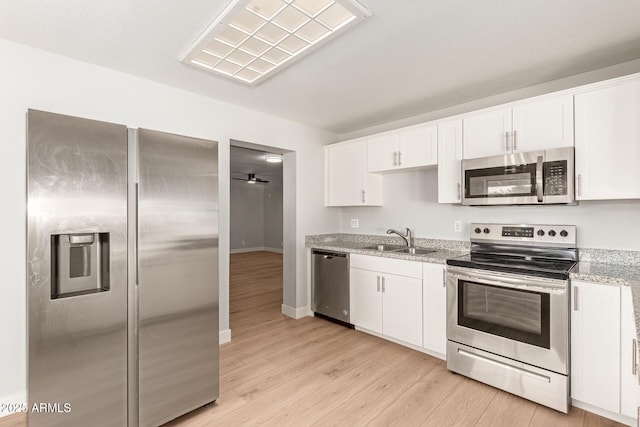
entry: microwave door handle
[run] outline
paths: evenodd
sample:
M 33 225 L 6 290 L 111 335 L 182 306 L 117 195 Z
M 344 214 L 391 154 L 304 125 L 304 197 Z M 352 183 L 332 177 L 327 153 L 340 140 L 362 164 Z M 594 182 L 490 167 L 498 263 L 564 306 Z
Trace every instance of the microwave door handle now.
M 537 156 L 536 173 L 536 183 L 537 201 L 541 203 L 543 202 L 543 160 L 544 160 L 543 156 Z

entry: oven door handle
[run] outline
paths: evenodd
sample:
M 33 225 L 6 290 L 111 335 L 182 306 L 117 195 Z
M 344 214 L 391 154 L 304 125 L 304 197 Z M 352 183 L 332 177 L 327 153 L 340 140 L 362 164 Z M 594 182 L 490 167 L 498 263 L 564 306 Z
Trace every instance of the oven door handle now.
M 543 163 L 544 159 L 543 156 L 538 156 L 536 164 L 536 185 L 537 201 L 542 204 L 543 201 Z
M 506 288 L 536 291 L 546 293 L 567 293 L 567 281 L 550 279 L 544 280 L 537 278 L 526 278 L 506 276 L 498 273 L 490 274 L 483 272 L 477 272 L 475 271 L 465 272 L 449 269 L 447 275 L 454 279 L 451 283 L 456 283 L 456 279 L 460 279 L 487 285 L 492 285 Z

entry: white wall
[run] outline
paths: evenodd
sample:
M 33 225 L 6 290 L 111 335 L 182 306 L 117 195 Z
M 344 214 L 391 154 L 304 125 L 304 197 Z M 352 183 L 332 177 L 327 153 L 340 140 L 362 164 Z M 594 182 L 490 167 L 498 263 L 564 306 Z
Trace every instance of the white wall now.
M 259 248 L 282 250 L 283 246 L 283 183 L 281 177 L 267 176 L 269 182 L 264 184 L 247 184 L 246 181 L 231 180 L 230 207 L 230 251 L 238 251 Z
M 388 228 L 408 227 L 415 231 L 416 237 L 424 237 L 460 240 L 469 240 L 469 222 L 523 223 L 544 224 L 570 224 L 577 225 L 578 235 L 578 246 L 583 247 L 640 251 L 640 200 L 581 202 L 576 206 L 552 206 L 472 207 L 437 203 L 437 170 L 429 170 L 385 175 L 383 187 L 384 203 L 383 207 L 361 207 L 339 208 L 341 212 L 340 232 L 354 232 L 368 234 L 384 234 Z M 351 218 L 359 218 L 360 229 L 350 229 Z M 454 220 L 463 221 L 462 231 L 458 233 L 454 231 Z
M 283 185 L 281 177 L 269 176 L 269 183 L 264 185 L 264 247 L 270 249 L 282 249 L 283 245 Z
M 231 180 L 230 185 L 230 251 L 252 248 L 263 248 L 265 245 L 265 193 L 264 184 L 249 184 L 245 181 Z
M 0 70 L 2 89 L 0 96 L 0 183 L 2 198 L 0 231 L 3 241 L 0 247 L 0 324 L 2 328 L 0 359 L 0 402 L 24 401 L 26 384 L 25 269 L 25 217 L 25 112 L 30 108 L 141 127 L 219 141 L 220 215 L 220 329 L 228 330 L 229 190 L 229 142 L 231 138 L 292 150 L 286 157 L 293 159 L 288 167 L 285 163 L 285 175 L 290 180 L 285 195 L 286 205 L 285 218 L 291 226 L 285 233 L 285 303 L 298 309 L 308 304 L 304 234 L 334 232 L 339 226 L 338 211 L 323 209 L 322 181 L 323 159 L 322 145 L 336 140 L 337 136 L 313 128 L 125 74 L 9 42 L 0 39 L 0 56 L 5 59 Z

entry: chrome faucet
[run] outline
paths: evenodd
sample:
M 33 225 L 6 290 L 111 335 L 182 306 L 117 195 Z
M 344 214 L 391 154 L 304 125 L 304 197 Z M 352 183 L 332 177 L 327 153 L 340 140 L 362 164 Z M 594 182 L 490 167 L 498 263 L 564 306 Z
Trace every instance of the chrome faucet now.
M 407 247 L 411 247 L 409 248 L 415 247 L 413 246 L 413 242 L 412 231 L 408 228 L 406 228 L 406 234 L 401 233 L 401 232 L 394 229 L 388 229 L 386 233 L 389 234 L 396 234 L 402 238 L 405 242 Z

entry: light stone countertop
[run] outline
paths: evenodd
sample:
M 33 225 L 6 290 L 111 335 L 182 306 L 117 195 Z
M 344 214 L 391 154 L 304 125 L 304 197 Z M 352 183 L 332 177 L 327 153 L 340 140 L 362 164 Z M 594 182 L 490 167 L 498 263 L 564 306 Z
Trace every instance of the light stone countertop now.
M 447 259 L 467 255 L 469 251 L 469 242 L 433 239 L 424 239 L 418 238 L 414 239 L 414 247 L 430 249 L 437 251 L 428 254 L 416 255 L 394 252 L 385 252 L 362 248 L 369 245 L 384 244 L 404 245 L 404 241 L 398 237 L 389 236 L 367 235 L 337 233 L 333 234 L 314 235 L 305 237 L 305 247 L 328 250 L 406 260 L 441 264 L 445 264 Z

